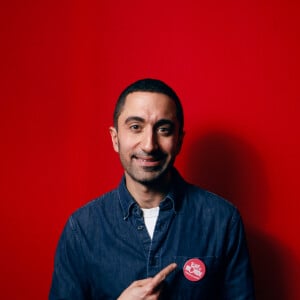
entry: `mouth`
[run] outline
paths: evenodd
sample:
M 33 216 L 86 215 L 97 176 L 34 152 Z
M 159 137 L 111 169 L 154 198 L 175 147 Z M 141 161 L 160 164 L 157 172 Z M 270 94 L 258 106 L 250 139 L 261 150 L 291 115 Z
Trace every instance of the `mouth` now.
M 140 166 L 145 167 L 156 167 L 162 164 L 163 157 L 144 156 L 138 156 L 134 155 L 133 157 L 137 162 Z

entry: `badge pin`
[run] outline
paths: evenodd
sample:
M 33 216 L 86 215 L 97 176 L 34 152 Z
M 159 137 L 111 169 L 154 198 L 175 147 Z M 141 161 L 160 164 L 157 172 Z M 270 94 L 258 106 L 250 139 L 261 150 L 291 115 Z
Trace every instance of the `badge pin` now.
M 183 269 L 184 276 L 190 281 L 191 281 L 195 282 L 200 280 L 205 276 L 206 270 L 205 264 L 200 259 L 196 258 L 192 258 L 187 261 L 184 266 Z

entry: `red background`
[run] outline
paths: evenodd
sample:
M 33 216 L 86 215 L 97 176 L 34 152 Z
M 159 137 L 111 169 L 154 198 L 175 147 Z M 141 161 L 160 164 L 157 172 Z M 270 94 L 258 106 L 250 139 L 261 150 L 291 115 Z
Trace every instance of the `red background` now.
M 300 51 L 299 32 L 299 2 L 290 0 L 237 1 L 155 1 L 21 1 L 1 1 L 0 8 L 1 99 L 0 106 L 1 153 L 0 204 L 1 255 L 0 299 L 42 300 L 47 298 L 53 266 L 53 258 L 58 238 L 69 214 L 83 204 L 117 185 L 122 173 L 118 158 L 112 149 L 108 132 L 115 101 L 119 93 L 129 82 L 145 77 L 161 78 L 175 88 L 184 103 L 186 120 L 186 141 L 176 165 L 186 178 L 227 198 L 239 207 L 245 222 L 254 268 L 258 299 L 300 299 L 299 273 L 300 259 L 299 220 L 299 87 Z

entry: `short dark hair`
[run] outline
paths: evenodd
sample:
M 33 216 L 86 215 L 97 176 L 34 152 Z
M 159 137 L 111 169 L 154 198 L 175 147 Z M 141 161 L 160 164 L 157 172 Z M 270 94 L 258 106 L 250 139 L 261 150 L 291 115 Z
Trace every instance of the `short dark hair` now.
M 179 124 L 179 132 L 183 134 L 184 122 L 184 118 L 183 109 L 179 98 L 176 93 L 172 88 L 162 81 L 157 79 L 148 78 L 142 79 L 135 82 L 126 87 L 120 95 L 117 101 L 114 111 L 113 116 L 114 126 L 117 130 L 118 126 L 118 119 L 122 111 L 125 104 L 126 98 L 130 93 L 137 92 L 147 92 L 160 93 L 169 96 L 174 102 L 176 106 L 176 114 Z

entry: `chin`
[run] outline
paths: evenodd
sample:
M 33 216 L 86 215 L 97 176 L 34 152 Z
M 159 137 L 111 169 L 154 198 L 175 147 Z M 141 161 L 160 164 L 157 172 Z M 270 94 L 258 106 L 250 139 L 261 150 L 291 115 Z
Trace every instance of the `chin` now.
M 163 181 L 163 179 L 167 177 L 168 171 L 169 170 L 159 171 L 150 171 L 148 170 L 146 175 L 138 174 L 134 174 L 133 176 L 129 175 L 133 178 L 132 179 L 144 185 L 152 185 Z

